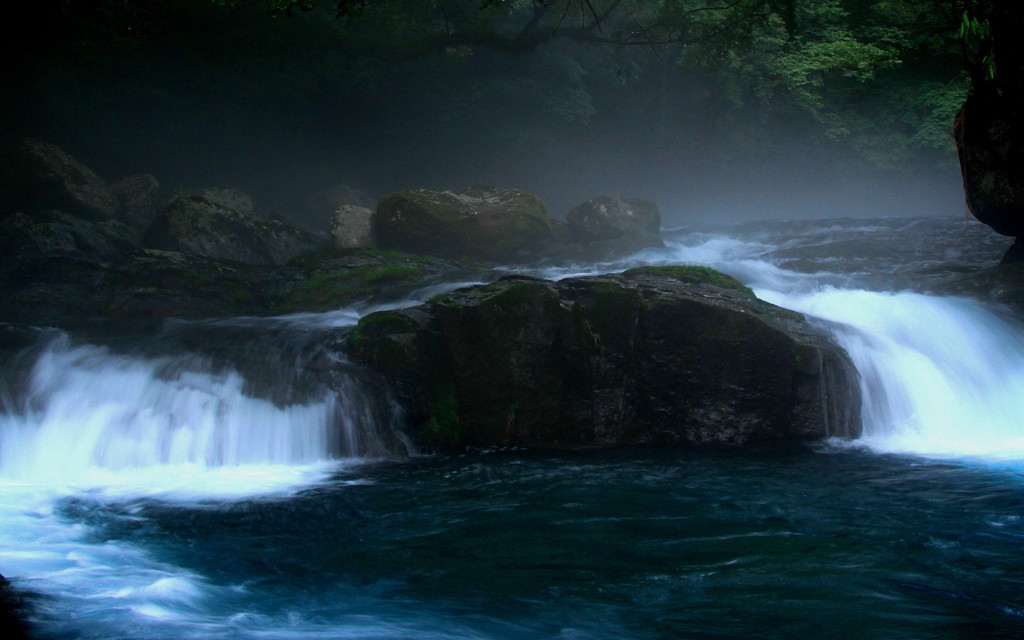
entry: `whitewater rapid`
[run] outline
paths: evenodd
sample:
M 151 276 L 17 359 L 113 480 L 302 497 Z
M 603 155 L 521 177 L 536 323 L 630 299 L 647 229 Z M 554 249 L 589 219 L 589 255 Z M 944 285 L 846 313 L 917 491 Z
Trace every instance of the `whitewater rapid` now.
M 75 510 L 114 510 L 133 518 L 131 505 L 140 500 L 203 506 L 242 500 L 283 500 L 363 462 L 369 452 L 381 451 L 380 413 L 355 383 L 287 401 L 252 394 L 244 371 L 208 363 L 191 353 L 157 355 L 122 352 L 55 333 L 37 350 L 20 397 L 6 397 L 0 420 L 0 570 L 20 586 L 51 596 L 41 601 L 39 614 L 58 635 L 81 627 L 53 621 L 86 619 L 97 637 L 123 637 L 125 629 L 146 629 L 151 637 L 310 637 L 323 633 L 323 628 L 298 626 L 286 635 L 279 624 L 226 614 L 248 596 L 246 584 L 221 584 L 151 554 L 143 542 L 110 541 Z M 781 244 L 765 238 L 736 238 L 724 233 L 691 233 L 621 261 L 526 270 L 534 276 L 557 278 L 617 271 L 640 265 L 699 264 L 715 267 L 740 279 L 765 300 L 821 320 L 850 355 L 862 377 L 864 436 L 856 443 L 876 451 L 1024 464 L 1024 329 L 1018 319 L 970 300 L 861 286 L 851 274 L 824 269 L 799 272 L 785 268 L 771 255 Z M 295 316 L 284 320 L 297 328 L 345 327 L 370 309 Z M 437 288 L 419 293 L 410 303 L 437 292 Z M 220 602 L 218 611 L 203 603 Z M 262 320 L 246 319 L 258 329 Z

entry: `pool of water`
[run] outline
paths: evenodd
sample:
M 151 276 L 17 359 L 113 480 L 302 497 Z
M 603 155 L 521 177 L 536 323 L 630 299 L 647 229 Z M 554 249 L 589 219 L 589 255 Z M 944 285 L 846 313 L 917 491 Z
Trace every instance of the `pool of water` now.
M 85 527 L 89 545 L 119 553 L 146 552 L 150 566 L 174 568 L 124 596 L 123 611 L 89 595 L 54 607 L 47 637 L 246 638 L 1018 638 L 1024 634 L 1024 476 L 1018 468 L 876 453 L 839 446 L 818 449 L 736 450 L 622 448 L 553 452 L 496 452 L 452 458 L 369 463 L 336 471 L 332 478 L 285 497 L 214 501 L 77 495 L 58 501 L 56 517 Z

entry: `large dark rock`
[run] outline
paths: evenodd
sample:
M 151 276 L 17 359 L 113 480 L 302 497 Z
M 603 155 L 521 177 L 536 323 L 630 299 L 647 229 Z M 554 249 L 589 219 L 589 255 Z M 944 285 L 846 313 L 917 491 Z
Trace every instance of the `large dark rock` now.
M 301 286 L 306 280 L 299 268 L 272 265 L 260 266 L 208 258 L 177 252 L 143 250 L 130 253 L 113 265 L 91 265 L 92 269 L 76 272 L 65 268 L 58 276 L 32 280 L 0 290 L 6 300 L 0 308 L 0 321 L 38 323 L 67 327 L 89 319 L 102 318 L 205 318 L 272 314 L 291 291 Z
M 489 285 L 462 289 L 417 307 L 364 316 L 349 339 L 354 356 L 389 377 L 407 410 L 410 432 L 422 446 L 448 451 L 471 447 L 621 443 L 731 443 L 805 441 L 833 435 L 853 438 L 859 431 L 856 373 L 844 352 L 810 326 L 803 317 L 759 300 L 732 278 L 701 267 L 638 268 L 621 275 L 568 279 L 556 283 L 513 276 Z
M 90 220 L 109 220 L 115 216 L 118 206 L 118 199 L 108 184 L 91 170 L 55 145 L 41 141 L 27 140 L 8 151 L 0 172 L 0 216 L 23 210 L 30 213 L 50 209 L 57 209 Z
M 969 95 L 956 120 L 955 132 L 968 207 L 975 217 L 1001 234 L 1018 237 L 1024 236 L 1024 122 L 1024 75 L 1019 64 L 1024 55 L 1024 40 L 1019 36 L 1024 29 L 1024 5 L 1017 2 L 992 2 L 988 19 L 992 32 L 992 54 L 996 63 L 995 77 L 989 77 L 984 66 L 980 64 L 972 70 Z
M 550 221 L 544 204 L 534 195 L 518 189 L 501 190 L 485 186 L 475 186 L 457 192 L 422 189 L 400 191 L 386 196 L 379 201 L 374 218 L 374 227 L 379 247 L 417 253 L 433 254 L 457 258 L 470 258 L 495 261 L 513 261 L 531 257 L 532 251 L 549 233 Z
M 231 260 L 253 264 L 283 264 L 295 256 L 322 248 L 326 242 L 326 236 L 322 236 L 283 222 L 261 218 L 248 211 L 240 198 L 192 196 L 183 195 L 174 198 L 152 223 L 143 238 L 148 248 L 189 253 L 210 258 Z M 227 206 L 233 202 L 237 207 Z
M 957 276 L 944 278 L 931 287 L 935 292 L 944 295 L 953 295 L 973 298 L 994 305 L 1008 309 L 1019 317 L 1024 319 L 1024 261 L 1006 263 L 978 270 L 973 269 Z
M 33 214 L 16 213 L 0 221 L 0 287 L 9 288 L 36 282 L 94 282 L 102 270 L 119 260 L 123 254 L 139 248 L 139 238 L 130 228 L 116 221 L 91 222 L 57 211 L 44 211 Z
M 15 591 L 5 577 L 0 574 L 0 636 L 8 640 L 24 640 L 30 637 L 28 625 L 25 621 L 27 611 L 23 597 Z
M 117 219 L 141 231 L 146 229 L 157 216 L 161 208 L 162 202 L 159 183 L 154 176 L 147 174 L 137 174 L 121 179 L 110 186 L 117 197 L 120 205 Z

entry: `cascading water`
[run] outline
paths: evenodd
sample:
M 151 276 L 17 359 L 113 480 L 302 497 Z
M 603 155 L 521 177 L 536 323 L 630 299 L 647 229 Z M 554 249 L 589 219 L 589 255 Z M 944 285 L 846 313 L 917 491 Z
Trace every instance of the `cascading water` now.
M 335 399 L 328 397 L 317 403 L 277 408 L 270 401 L 242 395 L 243 382 L 240 374 L 185 371 L 170 379 L 160 379 L 157 373 L 163 362 L 144 361 L 110 354 L 105 348 L 88 345 L 72 347 L 65 336 L 48 345 L 33 367 L 24 415 L 13 415 L 0 433 L 0 448 L 3 452 L 2 469 L 19 478 L 33 478 L 40 474 L 75 474 L 93 467 L 115 470 L 165 465 L 236 466 L 243 464 L 303 464 L 326 458 L 328 426 L 335 411 Z
M 331 340 L 316 326 L 289 327 L 285 321 L 239 321 L 235 323 L 179 325 L 147 337 L 147 348 L 123 353 L 107 346 L 74 342 L 67 334 L 43 331 L 37 344 L 19 358 L 32 362 L 20 376 L 12 365 L 5 374 L 4 411 L 0 416 L 0 558 L 5 575 L 31 576 L 33 589 L 61 594 L 60 599 L 39 605 L 57 619 L 96 615 L 96 627 L 117 636 L 116 629 L 145 620 L 194 618 L 195 603 L 206 598 L 224 598 L 224 589 L 213 587 L 195 573 L 158 560 L 136 543 L 107 543 L 88 527 L 68 524 L 69 510 L 100 511 L 144 497 L 179 505 L 290 495 L 367 456 L 377 456 L 403 448 L 401 437 L 393 431 L 398 419 L 395 407 L 376 397 L 346 370 L 346 363 L 329 350 L 303 348 Z M 236 367 L 270 347 L 253 343 L 253 332 L 273 335 L 277 343 L 274 356 L 278 358 L 268 369 L 262 361 L 245 363 L 246 376 Z M 316 359 L 334 356 L 326 380 L 318 380 Z M 200 342 L 201 350 L 183 350 L 182 340 Z M 301 382 L 288 372 L 301 372 Z
M 913 285 L 913 279 L 899 276 L 922 266 L 935 269 L 936 258 L 926 259 L 905 250 L 914 243 L 898 232 L 916 230 L 917 222 L 900 228 L 861 228 L 875 243 L 885 240 L 873 232 L 885 230 L 896 249 L 834 269 L 833 246 L 857 232 L 858 228 L 827 227 L 811 235 L 781 243 L 764 233 L 754 241 L 718 236 L 689 237 L 690 242 L 673 243 L 670 254 L 674 260 L 712 265 L 741 279 L 762 299 L 827 321 L 826 326 L 849 354 L 861 376 L 863 435 L 858 442 L 878 451 L 1024 462 L 1024 324 L 1013 316 L 966 299 L 915 293 L 900 289 Z M 818 255 L 816 268 L 806 273 L 779 268 L 777 256 Z M 989 249 L 973 259 L 994 261 L 998 255 Z M 941 255 L 952 262 L 961 256 L 948 249 Z M 952 227 L 946 242 L 956 243 L 958 232 Z
M 361 373 L 339 355 L 338 342 L 363 311 L 353 309 L 284 318 L 165 324 L 160 330 L 95 338 L 46 332 L 2 369 L 0 428 L 0 571 L 39 594 L 34 615 L 45 638 L 631 638 L 752 636 L 764 630 L 762 618 L 775 620 L 778 637 L 807 637 L 849 628 L 848 637 L 943 637 L 964 625 L 998 638 L 1019 637 L 1011 576 L 1018 575 L 1017 549 L 1024 534 L 1024 504 L 1015 480 L 911 463 L 841 447 L 777 460 L 757 454 L 581 454 L 568 460 L 497 455 L 400 465 L 365 465 L 365 460 L 407 453 L 393 405 L 361 381 Z M 916 274 L 994 260 L 1002 244 L 974 231 L 962 238 L 950 221 L 844 221 L 747 226 L 714 233 L 680 229 L 666 247 L 605 264 L 535 268 L 531 274 L 555 279 L 651 264 L 702 263 L 735 275 L 768 301 L 823 319 L 861 373 L 865 446 L 874 451 L 991 461 L 1019 470 L 1024 454 L 1024 329 L 1016 319 L 968 300 L 911 293 Z M 936 498 L 952 483 L 973 496 L 948 508 Z
M 1002 316 L 971 301 L 906 293 L 889 293 L 830 289 L 803 296 L 760 294 L 765 298 L 792 309 L 839 323 L 834 330 L 838 342 L 848 351 L 861 376 L 864 430 L 863 443 L 877 450 L 953 457 L 968 456 L 1024 461 L 1024 329 L 1019 322 Z

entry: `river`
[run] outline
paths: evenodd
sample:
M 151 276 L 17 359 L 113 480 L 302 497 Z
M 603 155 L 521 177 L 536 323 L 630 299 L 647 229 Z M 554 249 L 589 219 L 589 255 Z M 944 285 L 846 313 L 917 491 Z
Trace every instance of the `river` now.
M 496 451 L 451 457 L 421 456 L 397 429 L 402 420 L 394 403 L 362 382 L 360 371 L 332 349 L 361 315 L 375 308 L 409 304 L 465 282 L 440 284 L 407 297 L 321 314 L 90 328 L 71 335 L 48 328 L 6 327 L 33 342 L 3 365 L 0 425 L 0 571 L 32 596 L 34 627 L 41 638 L 169 639 L 216 638 L 586 639 L 627 638 L 1016 638 L 1024 636 L 1024 327 L 1010 312 L 960 298 L 925 293 L 944 277 L 997 261 L 1008 241 L 963 220 L 917 218 L 775 222 L 669 229 L 667 247 L 609 263 L 516 269 L 547 278 L 617 271 L 645 264 L 706 264 L 735 275 L 765 300 L 812 315 L 848 350 L 861 375 L 865 435 L 860 440 L 781 449 L 627 447 L 566 451 Z

